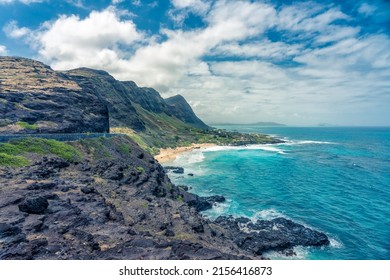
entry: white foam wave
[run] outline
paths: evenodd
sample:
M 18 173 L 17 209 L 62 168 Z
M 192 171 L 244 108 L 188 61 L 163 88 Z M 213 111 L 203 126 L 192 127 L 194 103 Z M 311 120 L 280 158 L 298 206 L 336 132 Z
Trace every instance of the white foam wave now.
M 199 150 L 193 150 L 193 151 L 180 154 L 174 161 L 175 164 L 185 164 L 187 165 L 202 162 L 204 159 L 205 158 L 203 152 Z
M 231 203 L 231 200 L 228 200 L 222 203 L 218 203 L 214 204 L 212 209 L 209 210 L 204 212 L 203 215 L 211 220 L 215 220 L 218 217 L 227 213 Z
M 338 143 L 333 142 L 323 141 L 305 140 L 287 140 L 285 141 L 287 142 L 278 144 L 279 145 L 307 145 L 316 144 L 333 145 Z
M 287 256 L 281 252 L 275 251 L 269 251 L 264 253 L 263 256 L 272 260 L 301 260 L 308 259 L 309 253 L 309 248 L 308 248 L 301 246 L 297 246 L 292 249 L 295 254 L 296 255 L 288 256 Z
M 333 238 L 329 238 L 330 246 L 330 247 L 335 248 L 339 248 L 343 247 L 343 244 L 339 241 Z
M 230 150 L 234 151 L 247 150 L 262 150 L 271 152 L 275 152 L 281 154 L 285 154 L 285 152 L 281 149 L 272 145 L 260 144 L 252 144 L 254 145 L 238 146 L 220 146 L 210 147 L 203 150 L 205 152 L 226 151 Z
M 282 213 L 272 208 L 271 209 L 267 209 L 257 212 L 252 218 L 252 220 L 271 220 L 280 217 L 282 217 L 286 218 L 286 216 Z

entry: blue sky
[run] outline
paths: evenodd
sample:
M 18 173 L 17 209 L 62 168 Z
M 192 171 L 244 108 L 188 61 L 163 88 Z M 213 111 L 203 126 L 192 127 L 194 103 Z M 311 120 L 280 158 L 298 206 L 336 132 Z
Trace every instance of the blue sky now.
M 273 121 L 294 125 L 315 125 L 321 123 L 340 125 L 390 125 L 390 1 L 383 0 L 327 1 L 235 0 L 165 0 L 161 1 L 117 0 L 102 0 L 98 1 L 78 0 L 57 1 L 51 0 L 0 0 L 0 55 L 22 56 L 37 59 L 46 63 L 56 70 L 65 70 L 83 66 L 106 70 L 119 80 L 134 80 L 138 85 L 154 87 L 165 97 L 181 94 L 189 101 L 198 115 L 208 123 L 225 122 L 244 123 L 262 121 Z

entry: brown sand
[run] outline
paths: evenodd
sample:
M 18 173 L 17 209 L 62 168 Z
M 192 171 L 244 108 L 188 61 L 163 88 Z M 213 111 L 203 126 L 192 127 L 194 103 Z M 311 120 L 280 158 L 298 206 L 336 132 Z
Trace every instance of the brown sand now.
M 166 163 L 174 161 L 178 156 L 185 152 L 187 152 L 191 151 L 195 149 L 199 149 L 204 148 L 217 146 L 216 144 L 208 143 L 205 143 L 201 144 L 192 144 L 191 146 L 183 147 L 172 148 L 160 149 L 160 153 L 154 157 L 160 163 Z

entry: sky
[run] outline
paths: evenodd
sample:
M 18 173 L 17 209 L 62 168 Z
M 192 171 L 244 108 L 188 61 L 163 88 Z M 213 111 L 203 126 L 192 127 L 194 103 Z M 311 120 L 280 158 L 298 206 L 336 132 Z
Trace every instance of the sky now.
M 320 124 L 341 125 L 390 126 L 390 0 L 303 1 L 282 0 L 161 0 L 100 0 L 96 1 L 82 0 L 0 0 L 0 55 L 20 56 L 40 60 L 56 70 L 66 70 L 79 67 L 87 67 L 105 70 L 119 80 L 133 80 L 140 86 L 153 87 L 165 97 L 181 94 L 186 98 L 198 116 L 207 123 L 251 123 L 263 121 L 277 122 L 289 125 L 316 125 Z

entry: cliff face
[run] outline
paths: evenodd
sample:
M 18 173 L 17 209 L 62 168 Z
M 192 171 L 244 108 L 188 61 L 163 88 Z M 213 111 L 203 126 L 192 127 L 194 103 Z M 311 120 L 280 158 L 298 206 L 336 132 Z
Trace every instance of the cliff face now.
M 210 128 L 198 118 L 183 97 L 179 96 L 174 97 L 164 100 L 157 91 L 152 88 L 139 87 L 132 81 L 121 82 L 116 80 L 106 72 L 85 68 L 80 68 L 64 72 L 69 77 L 76 82 L 83 88 L 90 89 L 91 87 L 99 97 L 106 102 L 110 112 L 110 127 L 128 127 L 138 132 L 159 133 L 160 128 L 167 132 L 176 132 L 169 128 L 169 123 L 176 122 L 176 126 L 186 126 L 202 129 Z
M 54 71 L 49 67 L 40 62 L 24 58 L 6 57 L 0 57 L 0 133 L 53 133 L 98 132 L 109 132 L 109 119 L 107 107 L 94 93 L 91 89 L 83 88 L 63 74 Z
M 110 127 L 129 127 L 138 132 L 145 130 L 145 124 L 133 105 L 131 97 L 127 88 L 120 82 L 116 80 L 106 72 L 87 68 L 80 68 L 64 72 L 68 77 L 79 84 L 84 90 L 92 90 L 98 98 L 102 100 L 108 107 L 110 118 Z
M 208 126 L 196 116 L 191 107 L 184 98 L 180 95 L 177 95 L 172 97 L 165 99 L 166 103 L 171 106 L 170 112 L 176 117 L 184 122 L 200 129 L 210 129 L 210 127 Z

